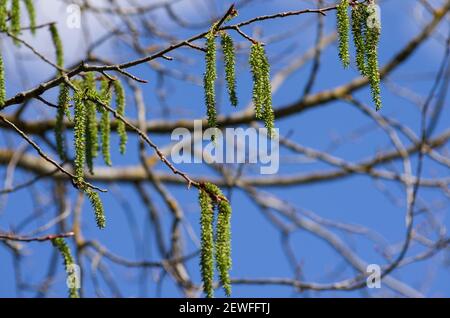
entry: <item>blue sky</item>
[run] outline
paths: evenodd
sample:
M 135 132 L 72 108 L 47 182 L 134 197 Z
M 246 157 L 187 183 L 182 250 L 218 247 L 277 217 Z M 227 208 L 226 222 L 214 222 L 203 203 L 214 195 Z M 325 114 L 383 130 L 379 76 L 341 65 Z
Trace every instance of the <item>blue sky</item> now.
M 286 188 L 269 188 L 263 189 L 295 206 L 335 221 L 359 224 L 377 231 L 391 244 L 400 242 L 404 236 L 404 189 L 396 183 L 371 179 L 366 176 L 354 176 L 338 181 L 310 184 Z M 346 103 L 338 101 L 276 122 L 281 134 L 289 134 L 297 143 L 317 149 L 327 149 L 334 140 L 345 138 L 367 127 L 369 132 L 351 139 L 332 152 L 336 156 L 355 162 L 370 157 L 374 152 L 393 148 L 388 138 L 371 120 Z M 275 277 L 292 278 L 294 274 L 283 252 L 280 233 L 242 191 L 235 190 L 232 195 L 233 277 L 248 278 Z M 108 227 L 103 232 L 96 228 L 88 201 L 83 208 L 84 237 L 98 240 L 115 254 L 132 259 L 159 259 L 146 211 L 132 185 L 98 185 L 111 190 L 102 196 L 108 220 Z M 327 243 L 298 228 L 291 236 L 291 244 L 306 280 L 326 283 L 351 277 L 355 273 Z M 391 1 L 381 2 L 383 30 L 380 46 L 380 64 L 384 65 L 419 31 L 424 22 L 419 20 L 415 1 Z M 303 15 L 258 24 L 266 38 L 298 25 L 298 31 L 285 40 L 266 46 L 274 75 L 295 56 L 304 53 L 314 41 L 315 16 Z M 432 84 L 430 73 L 436 73 L 443 55 L 443 46 L 434 39 L 428 39 L 412 57 L 391 75 L 391 79 L 417 94 L 426 95 Z M 403 268 L 392 275 L 427 296 L 450 296 L 449 251 L 440 253 L 432 259 Z M 25 49 L 11 48 L 11 42 L 3 41 L 7 70 L 7 85 L 8 95 L 32 86 L 51 76 L 52 68 L 25 58 L 21 62 L 27 71 L 27 81 L 20 76 L 15 61 L 18 53 L 27 54 Z M 204 116 L 203 91 L 199 85 L 168 78 L 168 104 L 173 115 L 179 112 L 192 119 Z M 295 293 L 291 287 L 269 286 L 240 286 L 233 286 L 233 297 L 349 297 L 371 295 L 398 295 L 385 286 L 379 291 L 323 292 Z M 144 280 L 141 271 L 122 267 L 107 262 L 120 287 L 123 297 L 154 296 L 157 288 L 153 278 L 160 274 L 158 270 L 149 270 Z M 321 67 L 313 93 L 348 82 L 357 76 L 356 69 L 344 70 L 338 62 L 336 44 L 326 48 L 321 60 Z M 49 242 L 26 244 L 22 267 L 23 279 L 31 284 L 39 282 L 45 275 L 52 250 Z M 23 219 L 36 211 L 29 190 L 21 190 L 8 196 L 6 205 L 0 213 L 0 228 L 12 230 Z M 418 132 L 420 109 L 383 86 L 383 115 L 399 120 Z M 178 186 L 168 186 L 173 190 L 184 210 L 187 224 L 192 225 L 193 240 L 187 239 L 186 253 L 197 250 L 199 237 L 197 191 Z M 298 99 L 307 80 L 311 62 L 291 75 L 273 96 L 275 107 L 283 106 Z M 250 5 L 241 11 L 236 22 L 260 15 L 311 7 L 313 1 L 282 0 Z M 33 292 L 18 294 L 14 286 L 15 265 L 7 249 L 0 244 L 0 297 L 34 296 Z M 131 69 L 134 75 L 150 80 L 144 88 L 148 119 L 160 118 L 162 110 L 155 95 L 156 75 L 147 67 L 142 66 Z M 334 230 L 365 262 L 385 264 L 370 240 Z M 317 162 L 302 162 L 300 156 L 282 150 L 280 175 L 297 174 L 331 168 Z M 33 191 L 42 191 L 42 214 L 21 231 L 28 233 L 52 218 L 55 212 L 50 192 L 50 181 L 44 180 L 32 186 Z M 244 109 L 251 99 L 251 77 L 247 64 L 247 50 L 238 55 L 238 93 L 240 101 L 238 111 Z M 200 80 L 203 69 L 202 54 L 196 51 L 183 49 L 178 52 L 193 61 L 187 66 L 175 61 L 158 61 L 166 67 L 185 69 Z M 443 207 L 435 213 L 443 224 L 449 226 L 448 202 L 439 190 L 420 189 L 421 199 L 430 204 L 443 202 Z M 77 31 L 67 29 L 61 25 L 68 64 L 76 60 L 78 52 L 83 53 Z M 137 139 L 130 135 L 127 156 L 121 156 L 115 146 L 112 151 L 114 166 L 139 164 Z M 136 57 L 126 47 L 109 43 L 96 52 L 116 61 L 125 61 Z M 40 2 L 40 21 L 63 20 L 64 10 L 56 5 L 59 1 Z M 182 30 L 170 23 L 163 12 L 156 12 L 149 17 L 181 38 L 196 34 L 200 30 Z M 65 297 L 65 276 L 60 262 L 57 278 L 48 296 Z M 193 10 L 193 3 L 174 8 L 188 19 L 205 19 L 204 10 Z M 35 119 L 52 117 L 53 112 L 34 102 L 25 115 Z M 424 176 L 449 176 L 446 169 L 427 160 Z M 163 214 L 164 229 L 167 234 L 170 227 L 169 213 L 151 187 L 146 185 Z M 215 174 L 207 166 L 183 164 L 179 167 L 192 174 Z M 162 286 L 162 296 L 182 296 L 171 280 L 166 278 Z M 445 106 L 435 136 L 449 128 L 450 110 Z M 53 56 L 45 31 L 41 41 L 31 39 L 44 53 Z M 199 282 L 198 258 L 193 258 L 187 265 L 194 282 Z M 389 189 L 401 200 L 399 205 L 394 204 L 376 187 L 381 185 Z M 370 90 L 362 89 L 354 96 L 370 105 Z M 335 24 L 334 14 L 330 12 L 326 18 L 326 33 L 332 32 Z M 86 296 L 95 296 L 92 280 L 88 275 L 85 279 Z M 169 136 L 150 136 L 161 146 L 170 143 Z M 32 176 L 17 170 L 15 183 L 27 180 Z M 219 12 L 225 11 L 232 1 L 216 1 Z M 226 95 L 222 94 L 221 113 L 235 111 L 226 105 Z M 127 113 L 131 118 L 136 112 L 130 97 Z M 105 296 L 113 295 L 102 280 L 100 284 Z M 135 247 L 134 236 L 143 237 L 145 242 Z M 408 256 L 423 251 L 422 247 L 414 246 Z M 92 19 L 82 21 L 95 28 L 98 24 Z M 8 133 L 7 138 L 17 144 L 22 142 Z M 96 29 L 93 38 L 101 37 L 100 28 Z M 73 208 L 76 195 L 72 192 L 70 204 Z M 244 30 L 252 35 L 255 25 Z M 444 34 L 447 29 L 443 24 L 438 30 Z M 137 224 L 137 230 L 129 226 L 130 222 Z M 189 237 L 189 226 L 182 235 Z M 401 170 L 400 161 L 392 165 Z M 412 162 L 415 170 L 416 159 L 413 155 Z M 116 145 L 118 141 L 115 135 L 112 142 Z M 2 148 L 8 144 L 2 139 Z M 418 224 L 425 219 L 419 216 Z M 425 23 L 430 18 L 425 14 Z M 165 172 L 165 167 L 158 165 Z

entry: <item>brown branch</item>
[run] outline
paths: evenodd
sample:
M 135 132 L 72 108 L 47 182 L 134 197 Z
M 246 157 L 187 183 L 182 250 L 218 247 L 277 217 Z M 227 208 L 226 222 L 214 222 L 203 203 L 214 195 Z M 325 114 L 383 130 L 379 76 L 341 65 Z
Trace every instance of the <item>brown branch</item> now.
M 25 242 L 42 242 L 51 240 L 57 238 L 65 238 L 74 236 L 74 232 L 66 232 L 68 233 L 54 234 L 37 237 L 34 237 L 20 236 L 10 233 L 0 233 L 0 240 L 16 241 Z

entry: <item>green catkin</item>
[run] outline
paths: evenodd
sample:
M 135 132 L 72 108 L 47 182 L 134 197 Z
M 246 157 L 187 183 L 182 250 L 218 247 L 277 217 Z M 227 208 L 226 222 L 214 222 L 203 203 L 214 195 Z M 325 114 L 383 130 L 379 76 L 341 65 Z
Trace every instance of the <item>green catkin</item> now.
M 106 224 L 106 220 L 103 205 L 99 195 L 97 192 L 91 189 L 86 187 L 85 190 L 84 190 L 90 201 L 93 209 L 94 211 L 96 223 L 99 229 L 101 229 L 105 228 Z
M 348 0 L 341 0 L 337 8 L 337 27 L 339 38 L 339 56 L 344 68 L 348 68 L 350 64 L 349 42 L 349 38 L 350 24 L 348 13 L 349 4 Z
M 271 91 L 272 89 L 270 79 L 270 65 L 267 56 L 263 47 L 261 59 L 263 75 L 263 96 L 264 100 L 263 105 L 263 117 L 265 125 L 268 131 L 268 135 L 270 138 L 273 134 L 274 124 L 274 115 L 272 101 L 272 95 Z
M 1 54 L 0 55 L 0 109 L 3 107 L 6 99 L 6 93 L 5 78 L 5 74 L 3 58 Z
M 365 46 L 366 24 L 367 17 L 363 5 L 359 4 L 355 4 L 352 8 L 351 14 L 352 26 L 352 31 L 354 43 L 356 51 L 356 64 L 358 69 L 363 77 L 366 73 L 366 61 Z
M 85 139 L 86 119 L 86 113 L 84 101 L 83 96 L 83 92 L 79 89 L 74 95 L 74 138 L 75 155 L 74 166 L 76 179 L 79 184 L 83 183 L 84 179 L 84 168 L 86 149 Z
M 216 185 L 209 183 L 205 183 L 203 192 L 206 192 L 211 202 L 212 207 L 216 206 L 218 211 L 214 245 L 214 254 L 216 263 L 216 267 L 218 271 L 220 280 L 221 283 L 227 296 L 231 296 L 231 285 L 229 273 L 232 264 L 231 259 L 231 207 L 220 189 Z M 211 198 L 214 198 L 214 204 Z
M 60 68 L 64 67 L 64 55 L 62 42 L 58 31 L 56 26 L 53 22 L 49 27 L 53 44 L 55 48 L 56 59 L 56 63 Z
M 100 113 L 101 111 L 100 127 L 100 131 L 102 143 L 102 153 L 105 164 L 110 166 L 112 165 L 110 153 L 110 114 L 108 110 L 101 106 Z M 111 99 L 110 86 L 108 80 L 102 80 L 101 89 L 101 99 L 105 104 L 110 105 Z
M 79 187 L 88 197 L 93 208 L 97 225 L 102 230 L 106 225 L 106 219 L 104 213 L 104 209 L 99 194 L 87 186 L 84 180 L 83 173 L 84 175 L 84 163 L 88 154 L 87 150 L 86 131 L 89 121 L 87 120 L 88 114 L 87 108 L 93 106 L 86 102 L 85 94 L 89 98 L 98 98 L 98 94 L 92 86 L 93 84 L 88 82 L 93 80 L 95 86 L 95 80 L 87 75 L 87 79 L 80 83 L 75 84 L 78 88 L 74 95 L 75 107 L 75 113 L 74 120 L 75 124 L 74 128 L 75 152 L 76 150 L 75 159 L 75 171 L 76 181 Z M 94 113 L 96 112 L 95 103 L 92 103 L 94 107 Z M 86 89 L 86 87 L 91 87 L 91 89 Z
M 214 280 L 214 235 L 213 231 L 214 211 L 212 200 L 209 195 L 205 190 L 201 189 L 199 191 L 199 203 L 201 211 L 200 223 L 201 225 L 201 253 L 200 257 L 201 259 L 200 263 L 203 286 L 203 290 L 208 298 L 212 298 L 214 295 L 213 278 Z
M 125 92 L 121 83 L 118 79 L 113 81 L 113 85 L 115 93 L 115 98 L 116 108 L 117 114 L 123 117 L 125 116 Z M 126 145 L 128 137 L 127 138 L 126 126 L 124 122 L 119 120 L 117 123 L 117 132 L 119 136 L 120 140 L 120 154 L 124 154 L 126 150 Z
M 268 130 L 268 135 L 272 137 L 274 125 L 274 114 L 273 109 L 270 76 L 270 65 L 263 45 L 259 43 L 252 44 L 249 61 L 253 77 L 253 100 L 256 118 L 264 120 L 265 126 Z
M 30 23 L 30 28 L 33 35 L 36 33 L 36 15 L 35 8 L 33 2 L 33 0 L 24 0 Z
M 64 121 L 64 117 L 69 114 L 69 109 L 70 93 L 69 86 L 63 83 L 59 85 L 58 108 L 56 117 L 55 132 L 56 146 L 58 154 L 62 160 L 66 160 L 65 149 Z M 54 23 L 49 26 L 49 29 L 55 51 L 56 61 L 57 65 L 62 68 L 64 65 L 64 56 L 63 51 L 62 42 L 56 27 Z M 57 72 L 61 75 L 61 70 Z
M 20 27 L 21 29 L 20 22 L 21 17 L 20 14 L 20 1 L 18 0 L 12 0 L 11 11 L 10 16 L 11 14 L 10 29 L 11 33 L 15 36 L 18 36 L 20 33 Z M 19 41 L 15 41 L 16 44 L 19 44 Z
M 250 53 L 249 64 L 250 64 L 253 78 L 253 99 L 255 114 L 256 119 L 262 119 L 263 116 L 262 109 L 263 82 L 262 80 L 263 76 L 261 68 L 261 58 L 260 60 L 262 46 L 258 43 L 252 45 Z
M 68 112 L 70 99 L 70 91 L 69 86 L 63 83 L 64 84 L 60 84 L 59 94 L 58 99 L 58 106 L 56 118 L 55 130 L 56 148 L 61 160 L 66 160 L 65 147 L 65 143 L 66 143 L 64 131 L 65 130 L 64 121 L 64 115 Z
M 111 88 L 111 81 L 107 78 L 105 77 L 101 79 L 100 84 L 100 96 L 99 96 L 102 101 L 103 102 L 109 105 L 111 102 L 112 97 Z M 100 105 L 98 105 L 98 110 L 99 112 L 105 107 L 103 107 Z
M 225 68 L 225 72 L 228 92 L 229 97 L 231 105 L 236 107 L 238 102 L 236 91 L 236 84 L 235 61 L 235 51 L 233 42 L 232 38 L 228 34 L 224 32 L 221 36 L 221 44 L 223 52 Z
M 231 257 L 231 229 L 231 208 L 228 201 L 221 200 L 218 205 L 218 211 L 216 237 L 216 254 L 215 252 L 216 260 L 216 266 L 219 273 L 220 280 L 224 289 L 226 296 L 231 297 L 231 285 L 229 273 L 232 264 Z
M 75 264 L 69 247 L 63 238 L 55 238 L 51 240 L 53 245 L 54 246 L 58 249 L 60 253 L 63 258 L 64 266 L 69 279 L 69 280 L 73 282 L 71 277 L 69 275 L 73 275 L 71 265 Z M 79 298 L 78 289 L 74 286 L 75 287 L 69 287 L 69 298 Z
M 214 25 L 209 32 L 206 37 L 206 50 L 205 59 L 206 69 L 204 75 L 204 86 L 205 102 L 207 109 L 208 125 L 211 127 L 216 127 L 217 125 L 216 96 L 215 98 L 215 82 L 217 77 L 216 62 L 216 53 L 215 32 Z
M 92 175 L 93 173 L 93 160 L 97 157 L 99 145 L 98 144 L 98 133 L 97 112 L 97 108 L 96 103 L 90 100 L 85 100 L 86 114 L 86 124 L 85 128 L 86 148 L 86 162 L 89 170 Z M 87 96 L 91 96 L 96 95 L 96 84 L 95 77 L 93 72 L 87 73 L 84 81 L 83 86 L 84 91 Z
M 7 29 L 7 24 L 6 24 L 8 16 L 7 5 L 7 0 L 0 0 L 0 31 L 8 30 Z
M 378 65 L 378 45 L 381 33 L 381 23 L 376 9 L 376 5 L 372 2 L 366 6 L 367 21 L 366 42 L 366 59 L 367 57 L 366 75 L 369 80 L 370 85 L 372 94 L 372 98 L 375 105 L 377 111 L 381 109 L 382 105 L 381 99 L 380 78 L 379 70 Z

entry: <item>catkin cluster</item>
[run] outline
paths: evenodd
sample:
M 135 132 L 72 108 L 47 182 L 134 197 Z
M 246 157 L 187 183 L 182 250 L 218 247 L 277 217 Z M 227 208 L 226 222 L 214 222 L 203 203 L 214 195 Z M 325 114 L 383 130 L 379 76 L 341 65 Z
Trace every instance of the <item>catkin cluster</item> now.
M 337 7 L 337 28 L 339 36 L 339 56 L 345 68 L 350 65 L 349 40 L 349 32 L 351 27 L 356 54 L 356 64 L 359 71 L 362 75 L 368 78 L 371 90 L 373 101 L 377 110 L 381 109 L 382 105 L 381 96 L 379 67 L 378 64 L 378 47 L 381 31 L 381 25 L 375 1 L 371 0 L 366 3 L 352 3 L 351 18 L 351 24 L 348 14 L 349 0 L 342 0 Z
M 216 60 L 216 44 L 215 39 L 217 31 L 216 29 L 216 25 L 214 24 L 206 36 L 206 49 L 205 60 L 206 68 L 204 76 L 204 82 L 205 102 L 207 110 L 208 124 L 211 127 L 217 127 L 217 118 L 216 101 L 215 84 L 217 79 Z M 234 44 L 231 37 L 227 33 L 222 31 L 221 34 L 221 45 L 223 53 L 225 73 L 225 78 L 227 85 L 229 99 L 232 106 L 237 107 L 238 101 L 236 90 L 235 56 Z
M 91 174 L 93 174 L 93 160 L 97 157 L 100 148 L 99 137 L 101 141 L 101 147 L 104 163 L 111 166 L 110 143 L 110 137 L 111 117 L 109 109 L 100 105 L 110 105 L 112 98 L 112 93 L 115 93 L 116 112 L 122 116 L 125 114 L 125 93 L 120 80 L 111 81 L 105 78 L 101 79 L 100 90 L 97 92 L 97 82 L 92 72 L 88 72 L 84 77 L 83 81 L 79 82 L 77 89 L 74 95 L 75 109 L 74 121 L 75 123 L 75 138 L 74 142 L 76 151 L 75 164 L 77 176 L 81 177 L 84 172 L 84 168 L 85 162 Z M 120 137 L 120 150 L 123 154 L 126 149 L 127 136 L 125 124 L 122 122 L 117 122 L 117 132 Z M 99 121 L 97 115 L 100 112 L 100 119 Z
M 110 111 L 101 105 L 110 105 L 112 100 L 113 93 L 115 94 L 116 112 L 122 116 L 125 116 L 125 92 L 121 82 L 117 79 L 112 81 L 106 78 L 102 78 L 100 84 L 100 91 L 97 90 L 97 82 L 94 73 L 90 72 L 84 75 L 83 81 L 74 81 L 73 83 L 76 88 L 73 98 L 74 102 L 74 123 L 75 173 L 79 187 L 84 191 L 90 200 L 95 213 L 96 222 L 99 228 L 104 228 L 106 223 L 103 206 L 98 193 L 87 186 L 84 181 L 84 170 L 85 164 L 88 168 L 90 173 L 94 174 L 94 160 L 98 155 L 100 149 L 99 138 L 101 141 L 101 149 L 104 163 L 111 166 L 110 143 L 111 124 L 110 117 Z M 117 132 L 120 138 L 120 152 L 125 154 L 127 138 L 126 128 L 123 122 L 117 123 Z M 100 120 L 98 120 L 98 113 L 100 113 Z
M 21 23 L 21 15 L 20 0 L 11 0 L 9 11 L 8 8 L 8 0 L 0 0 L 0 32 L 8 31 L 13 35 L 17 37 L 20 33 L 21 29 L 20 21 Z M 0 107 L 1 109 L 4 105 L 6 97 L 4 64 L 1 52 L 0 53 Z M 29 27 L 32 33 L 35 34 L 36 28 L 36 16 L 35 11 L 34 4 L 32 0 L 24 0 L 26 10 L 28 13 L 30 23 Z M 20 42 L 15 39 L 14 43 L 19 46 Z M 9 20 L 9 28 L 7 24 Z
M 272 105 L 272 98 L 270 76 L 270 66 L 263 44 L 255 42 L 251 47 L 249 61 L 253 77 L 253 100 L 256 118 L 264 121 L 269 136 L 273 136 L 274 124 L 274 113 Z M 204 84 L 205 100 L 207 111 L 208 123 L 210 127 L 217 127 L 217 117 L 215 87 L 215 82 L 217 78 L 216 61 L 216 46 L 215 39 L 216 31 L 214 24 L 206 36 L 206 51 L 205 58 L 206 70 L 204 76 Z M 221 46 L 223 51 L 225 72 L 225 78 L 227 85 L 228 94 L 231 105 L 237 106 L 238 100 L 236 90 L 235 51 L 232 38 L 225 32 L 221 30 Z
M 204 76 L 204 82 L 205 102 L 207 110 L 208 124 L 211 127 L 217 127 L 217 120 L 216 99 L 215 84 L 217 79 L 216 60 L 216 44 L 215 39 L 217 31 L 216 28 L 216 24 L 214 24 L 206 36 L 206 49 L 205 60 L 206 68 Z M 236 90 L 235 56 L 234 44 L 231 37 L 225 32 L 221 32 L 221 44 L 224 60 L 225 74 L 225 78 L 227 85 L 228 94 L 231 105 L 237 107 L 238 101 Z
M 87 186 L 84 182 L 84 167 L 87 166 L 91 174 L 95 173 L 93 171 L 94 160 L 98 155 L 100 147 L 99 138 L 101 141 L 101 147 L 104 163 L 111 166 L 110 143 L 110 111 L 101 105 L 110 105 L 112 98 L 112 91 L 115 95 L 116 110 L 119 115 L 124 116 L 125 108 L 125 93 L 120 81 L 117 79 L 113 81 L 103 78 L 100 85 L 100 91 L 97 91 L 97 83 L 93 73 L 87 73 L 84 77 L 82 81 L 74 82 L 77 88 L 74 94 L 74 121 L 75 173 L 79 187 L 84 191 L 90 200 L 94 210 L 97 224 L 100 229 L 105 227 L 105 221 L 104 210 L 98 193 Z M 118 123 L 117 128 L 118 135 L 120 136 L 120 151 L 124 154 L 126 147 L 127 137 L 125 125 Z M 96 117 L 99 112 L 101 116 L 100 120 Z
M 9 30 L 13 36 L 17 36 L 21 33 L 21 13 L 20 0 L 11 0 L 10 10 L 8 10 L 8 0 L 0 0 L 0 30 L 7 30 L 8 28 L 6 24 L 8 15 L 9 12 L 10 22 Z M 29 28 L 34 35 L 36 31 L 36 13 L 33 1 L 31 0 L 23 0 L 25 5 L 29 20 Z M 15 42 L 17 45 L 21 43 L 16 40 Z
M 199 189 L 199 203 L 201 211 L 201 216 L 200 220 L 201 228 L 201 272 L 204 292 L 208 298 L 213 297 L 214 293 L 213 283 L 214 277 L 214 260 L 219 275 L 219 279 L 227 296 L 231 296 L 231 286 L 229 272 L 232 266 L 231 255 L 231 206 L 218 187 L 210 183 L 203 183 Z M 214 213 L 217 209 L 217 221 L 215 223 Z M 214 222 L 216 227 L 214 234 Z
M 74 275 L 73 270 L 75 269 L 70 266 L 75 264 L 69 247 L 63 238 L 56 238 L 52 239 L 52 244 L 58 249 L 60 253 L 63 258 L 63 261 L 66 272 L 68 276 L 68 281 L 75 283 L 74 280 L 73 282 L 74 278 L 72 275 Z M 69 287 L 69 297 L 72 298 L 79 298 L 78 289 L 77 289 L 75 284 L 73 284 L 73 285 Z
M 87 134 L 89 136 L 88 114 L 88 107 L 86 102 L 85 104 L 85 95 L 82 89 L 86 84 L 83 82 L 77 84 L 77 89 L 74 94 L 74 136 L 75 158 L 74 163 L 75 175 L 77 179 L 77 183 L 80 190 L 84 191 L 90 200 L 93 207 L 96 221 L 98 228 L 105 228 L 105 218 L 102 204 L 98 195 L 98 194 L 87 186 L 84 181 L 84 167 L 86 158 L 92 159 L 92 142 L 89 147 L 86 141 Z

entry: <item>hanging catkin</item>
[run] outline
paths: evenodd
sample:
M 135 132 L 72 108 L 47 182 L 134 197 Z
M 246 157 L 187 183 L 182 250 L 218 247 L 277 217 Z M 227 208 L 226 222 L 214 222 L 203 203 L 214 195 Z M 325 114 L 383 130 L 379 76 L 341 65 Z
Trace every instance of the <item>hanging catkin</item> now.
M 231 296 L 231 285 L 229 273 L 232 265 L 231 252 L 231 207 L 228 201 L 222 199 L 218 204 L 218 214 L 217 219 L 215 245 L 216 249 L 215 253 L 216 261 L 216 265 L 219 275 L 220 281 L 224 289 L 226 296 Z M 222 195 L 222 194 L 219 190 L 219 194 Z
M 62 160 L 66 160 L 65 149 L 65 139 L 64 128 L 65 130 L 64 121 L 65 115 L 69 113 L 70 92 L 69 87 L 66 83 L 62 83 L 59 87 L 58 106 L 56 118 L 55 131 L 56 148 L 59 155 Z M 55 24 L 50 24 L 49 29 L 53 45 L 55 50 L 56 63 L 60 68 L 64 68 L 64 54 L 63 49 L 62 42 Z M 61 74 L 61 71 L 58 70 L 58 73 Z
M 94 212 L 96 223 L 99 229 L 101 229 L 105 228 L 106 224 L 106 219 L 102 202 L 98 193 L 95 191 L 91 189 L 86 187 L 84 190 L 90 201 Z
M 21 17 L 20 10 L 20 0 L 12 0 L 11 4 L 10 17 L 11 18 L 10 25 L 10 29 L 12 34 L 17 35 L 20 33 L 20 21 Z
M 204 292 L 208 298 L 212 298 L 214 294 L 213 282 L 214 276 L 214 235 L 213 231 L 214 211 L 212 200 L 209 195 L 204 189 L 199 189 L 199 202 L 201 213 L 200 221 L 201 229 L 201 245 L 200 266 Z
M 10 15 L 11 15 L 10 28 L 11 33 L 15 36 L 19 35 L 20 31 L 20 18 L 21 20 L 20 11 L 20 1 L 18 0 L 12 0 L 11 10 Z M 20 44 L 20 42 L 16 41 L 15 42 L 16 44 Z
M 365 47 L 366 25 L 366 19 L 367 21 L 366 11 L 362 4 L 356 4 L 352 6 L 352 12 L 351 16 L 352 20 L 352 33 L 355 47 L 356 51 L 356 65 L 362 76 L 366 74 L 366 58 Z
M 207 110 L 208 124 L 211 127 L 216 127 L 217 125 L 216 96 L 215 98 L 215 82 L 217 77 L 216 62 L 216 54 L 215 31 L 214 25 L 206 36 L 206 50 L 205 59 L 206 69 L 204 75 L 204 86 L 205 102 Z
M 250 53 L 249 64 L 250 64 L 253 78 L 253 101 L 256 119 L 262 119 L 262 107 L 263 85 L 263 79 L 262 81 L 263 75 L 261 69 L 261 62 L 260 58 L 262 46 L 258 43 L 257 43 L 252 45 Z
M 381 24 L 375 3 L 372 1 L 366 6 L 367 24 L 366 39 L 365 43 L 366 59 L 367 57 L 366 76 L 368 77 L 372 93 L 372 97 L 377 111 L 381 109 L 382 105 L 381 99 L 380 78 L 379 70 L 378 65 L 378 45 L 380 37 L 381 31 Z
M 272 103 L 272 98 L 270 76 L 270 66 L 263 45 L 259 43 L 254 43 L 251 48 L 249 62 L 253 77 L 253 100 L 256 118 L 264 120 L 265 126 L 268 130 L 268 135 L 272 137 L 274 125 L 274 115 Z
M 56 146 L 58 154 L 62 160 L 66 160 L 65 147 L 66 141 L 65 137 L 65 133 L 64 116 L 68 112 L 70 99 L 70 91 L 69 86 L 64 83 L 60 85 L 58 100 L 58 107 L 56 116 L 55 131 Z
M 113 84 L 115 96 L 116 110 L 118 115 L 124 117 L 125 115 L 125 92 L 123 87 L 119 79 L 118 79 L 114 81 L 113 80 Z M 117 123 L 117 132 L 119 136 L 120 140 L 120 154 L 124 154 L 126 150 L 126 145 L 128 137 L 127 138 L 126 126 L 123 121 L 119 120 Z
M 69 286 L 69 298 L 79 298 L 78 290 L 76 287 L 75 277 L 72 275 L 75 275 L 73 265 L 75 264 L 69 247 L 63 238 L 52 238 L 52 243 L 59 251 L 63 259 L 65 270 L 68 276 L 68 280 L 74 285 Z
M 7 5 L 7 0 L 0 0 L 0 31 L 8 30 L 7 29 L 7 20 L 8 16 Z
M 227 33 L 223 32 L 221 36 L 221 44 L 223 52 L 224 59 L 226 80 L 229 98 L 230 102 L 232 106 L 237 106 L 238 100 L 237 101 L 236 86 L 235 59 L 235 53 L 234 44 L 232 38 Z
M 53 44 L 55 49 L 56 60 L 56 64 L 60 67 L 64 67 L 64 55 L 62 42 L 57 29 L 56 24 L 52 23 L 49 27 Z
M 97 157 L 99 145 L 98 144 L 98 133 L 97 112 L 97 108 L 96 104 L 91 100 L 85 100 L 86 114 L 85 139 L 86 137 L 86 162 L 89 170 L 92 175 L 93 173 L 93 160 Z M 93 72 L 86 73 L 85 79 L 83 83 L 83 88 L 85 96 L 92 96 L 96 95 L 96 84 L 95 77 Z
M 349 42 L 350 20 L 349 22 L 348 12 L 349 4 L 348 0 L 341 0 L 337 8 L 337 26 L 339 42 L 339 57 L 342 63 L 345 68 L 349 67 L 350 63 Z
M 30 29 L 33 35 L 36 33 L 36 15 L 35 8 L 33 2 L 33 0 L 24 0 L 30 23 Z
M 85 139 L 86 119 L 86 113 L 84 101 L 82 92 L 79 90 L 74 93 L 74 138 L 75 158 L 74 163 L 75 175 L 79 184 L 82 184 L 84 181 L 84 168 L 86 149 Z
M 100 131 L 102 143 L 102 153 L 105 164 L 110 166 L 112 165 L 110 153 L 110 113 L 106 108 L 102 107 L 100 111 L 101 111 L 100 127 Z M 110 81 L 104 78 L 101 83 L 101 99 L 105 104 L 110 105 L 111 101 L 111 92 Z
M 266 127 L 268 131 L 268 135 L 269 137 L 273 135 L 274 123 L 274 115 L 272 101 L 272 92 L 270 77 L 270 65 L 267 56 L 266 56 L 264 48 L 262 48 L 262 54 L 261 58 L 263 78 L 263 119 Z
M 0 55 L 0 109 L 3 107 L 6 99 L 6 93 L 5 78 L 5 74 L 3 58 L 1 54 Z

